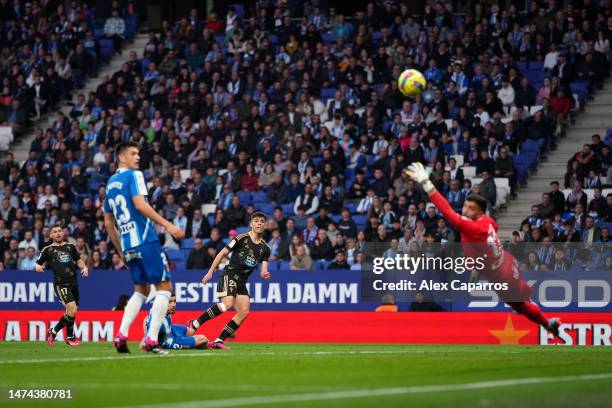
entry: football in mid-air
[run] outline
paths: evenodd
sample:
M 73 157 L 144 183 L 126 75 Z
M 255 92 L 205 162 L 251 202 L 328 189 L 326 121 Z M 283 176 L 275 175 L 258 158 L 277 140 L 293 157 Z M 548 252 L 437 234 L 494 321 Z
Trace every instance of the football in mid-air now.
M 424 76 L 420 71 L 413 69 L 408 69 L 401 73 L 398 79 L 398 87 L 400 91 L 403 95 L 412 97 L 416 96 L 420 94 L 425 90 L 426 86 L 426 80 Z

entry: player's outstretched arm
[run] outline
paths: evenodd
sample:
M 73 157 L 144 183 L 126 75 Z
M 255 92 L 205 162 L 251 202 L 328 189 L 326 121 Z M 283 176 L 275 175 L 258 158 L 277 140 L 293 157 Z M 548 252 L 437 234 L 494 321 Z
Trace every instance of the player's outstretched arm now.
M 212 278 L 214 272 L 218 267 L 224 257 L 228 255 L 230 251 L 227 247 L 224 247 L 216 256 L 213 261 L 206 275 L 203 277 L 202 282 L 204 284 L 208 283 Z
M 152 221 L 164 227 L 175 239 L 180 240 L 184 238 L 185 232 L 158 214 L 150 205 L 146 200 L 144 195 L 137 195 L 133 197 L 133 203 L 137 211 L 138 211 L 146 217 Z
M 438 210 L 442 213 L 445 219 L 461 233 L 464 234 L 478 233 L 480 231 L 480 227 L 473 221 L 459 215 L 450 205 L 444 196 L 439 193 L 429 178 L 429 174 L 420 162 L 415 162 L 409 166 L 404 170 L 408 176 L 416 182 L 420 184 Z

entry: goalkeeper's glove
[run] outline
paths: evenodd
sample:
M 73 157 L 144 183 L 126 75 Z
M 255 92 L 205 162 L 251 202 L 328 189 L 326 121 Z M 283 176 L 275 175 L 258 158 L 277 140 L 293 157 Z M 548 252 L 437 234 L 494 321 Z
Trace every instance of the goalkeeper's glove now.
M 425 192 L 429 194 L 435 190 L 435 188 L 429 177 L 429 173 L 420 162 L 416 162 L 408 166 L 404 171 L 413 180 L 421 185 Z

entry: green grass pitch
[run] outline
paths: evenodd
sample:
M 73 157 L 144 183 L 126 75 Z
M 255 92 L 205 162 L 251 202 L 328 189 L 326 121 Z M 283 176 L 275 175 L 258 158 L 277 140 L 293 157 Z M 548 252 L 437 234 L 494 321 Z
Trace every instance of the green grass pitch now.
M 169 356 L 153 356 L 140 351 L 131 343 L 132 355 L 118 355 L 108 343 L 87 343 L 75 349 L 58 342 L 51 348 L 44 343 L 0 343 L 0 406 L 91 407 L 166 407 L 171 408 L 222 407 L 466 407 L 522 408 L 527 407 L 610 407 L 612 399 L 612 349 L 588 347 L 459 346 L 321 344 L 283 344 L 233 343 L 231 351 L 215 350 L 173 351 Z M 25 401 L 7 400 L 10 388 L 72 388 L 72 401 Z

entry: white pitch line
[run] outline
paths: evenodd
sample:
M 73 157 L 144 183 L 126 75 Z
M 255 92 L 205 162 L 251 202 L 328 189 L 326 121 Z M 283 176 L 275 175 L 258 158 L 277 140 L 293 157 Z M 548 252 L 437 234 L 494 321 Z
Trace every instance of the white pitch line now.
M 612 373 L 602 373 L 600 374 L 591 374 L 567 376 L 522 378 L 502 380 L 440 385 L 418 386 L 357 390 L 336 391 L 268 396 L 243 397 L 237 398 L 176 402 L 157 404 L 136 405 L 115 407 L 115 408 L 219 408 L 266 404 L 277 404 L 298 402 L 319 401 L 359 398 L 381 397 L 399 395 L 439 392 L 446 392 L 493 388 L 546 383 L 612 379 Z
M 135 355 L 130 355 L 124 356 L 120 355 L 89 357 L 74 357 L 60 358 L 34 359 L 0 360 L 0 365 L 17 364 L 35 364 L 64 362 L 87 361 L 117 360 L 134 359 L 159 358 L 192 357 L 208 357 L 221 356 L 230 357 L 271 356 L 297 356 L 302 355 L 315 356 L 338 355 L 371 354 L 377 355 L 380 354 L 423 354 L 427 352 L 420 350 L 382 350 L 378 351 L 374 350 L 356 350 L 354 351 L 324 351 L 302 352 L 264 352 L 234 353 L 230 351 L 213 352 L 191 353 L 180 354 L 180 352 L 173 352 L 169 355 L 160 356 L 151 354 Z

